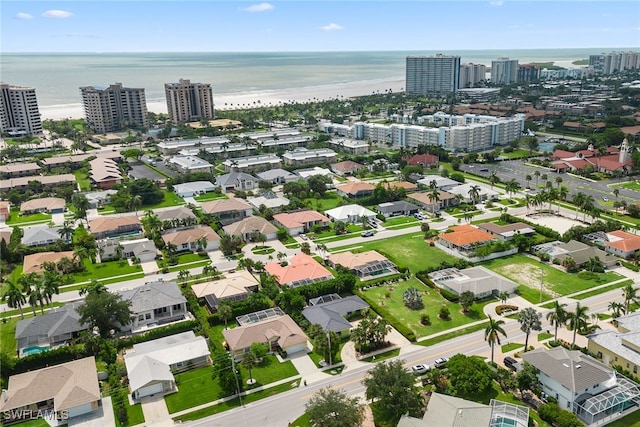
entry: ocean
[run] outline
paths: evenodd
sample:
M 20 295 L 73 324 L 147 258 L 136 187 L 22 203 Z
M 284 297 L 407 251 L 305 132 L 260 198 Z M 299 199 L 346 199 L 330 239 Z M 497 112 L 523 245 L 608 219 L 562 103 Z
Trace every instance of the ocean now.
M 565 63 L 586 58 L 591 54 L 620 49 L 587 49 L 491 50 L 347 52 L 191 53 L 81 53 L 66 54 L 3 53 L 0 68 L 1 81 L 15 85 L 35 87 L 40 107 L 77 108 L 81 103 L 79 87 L 99 84 L 105 86 L 119 81 L 126 87 L 145 87 L 147 101 L 151 104 L 164 103 L 164 83 L 176 82 L 181 78 L 212 84 L 214 97 L 247 94 L 255 92 L 292 90 L 304 87 L 311 95 L 315 86 L 326 92 L 328 87 L 358 84 L 364 87 L 369 82 L 397 81 L 404 80 L 406 55 L 431 55 L 439 53 L 460 55 L 463 63 L 482 63 L 488 65 L 499 56 L 517 59 L 522 63 L 533 62 L 560 61 Z

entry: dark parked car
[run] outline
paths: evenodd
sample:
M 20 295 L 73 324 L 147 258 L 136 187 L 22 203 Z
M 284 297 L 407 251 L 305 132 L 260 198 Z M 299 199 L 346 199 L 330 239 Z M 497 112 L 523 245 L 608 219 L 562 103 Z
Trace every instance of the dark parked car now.
M 505 357 L 504 359 L 504 363 L 506 367 L 514 371 L 516 371 L 516 366 L 518 363 L 518 361 L 511 357 Z

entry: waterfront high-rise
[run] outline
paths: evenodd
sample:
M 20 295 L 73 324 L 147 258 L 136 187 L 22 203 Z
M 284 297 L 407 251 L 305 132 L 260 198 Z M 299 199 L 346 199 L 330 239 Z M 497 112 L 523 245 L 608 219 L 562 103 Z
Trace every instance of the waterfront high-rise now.
M 13 136 L 19 136 L 41 134 L 42 130 L 41 118 L 36 97 L 35 88 L 10 85 L 2 82 L 0 85 L 0 132 L 9 134 Z
M 492 61 L 491 68 L 491 82 L 495 84 L 507 85 L 512 84 L 517 82 L 518 64 L 518 60 L 511 60 L 507 58 L 499 58 L 496 60 Z
M 604 74 L 611 74 L 617 72 L 633 69 L 640 69 L 640 52 L 636 51 L 629 51 L 625 52 L 617 52 L 603 53 L 595 55 L 590 55 L 589 60 L 589 67 Z
M 518 66 L 517 82 L 522 83 L 532 83 L 538 81 L 540 76 L 540 67 L 533 64 L 523 64 Z
M 176 123 L 193 121 L 203 119 L 214 119 L 214 105 L 211 85 L 202 83 L 191 83 L 190 80 L 180 79 L 178 83 L 165 83 L 165 90 L 168 113 L 171 120 Z
M 477 87 L 479 83 L 486 80 L 486 66 L 482 64 L 477 64 L 470 63 L 466 64 L 462 64 L 460 67 L 459 89 Z
M 406 59 L 406 93 L 414 95 L 424 95 L 436 93 L 444 94 L 456 92 L 459 87 L 460 75 L 460 57 L 438 54 L 434 56 L 408 56 Z
M 148 115 L 144 88 L 124 88 L 120 82 L 109 86 L 88 86 L 80 88 L 86 120 L 89 127 L 96 132 L 110 132 L 129 127 L 149 127 Z

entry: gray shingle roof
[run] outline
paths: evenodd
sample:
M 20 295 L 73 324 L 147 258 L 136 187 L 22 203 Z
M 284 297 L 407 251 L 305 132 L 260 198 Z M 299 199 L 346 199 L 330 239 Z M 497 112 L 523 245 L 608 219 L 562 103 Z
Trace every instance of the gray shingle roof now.
M 132 289 L 119 292 L 124 301 L 131 301 L 131 310 L 133 314 L 177 304 L 185 303 L 186 299 L 181 293 L 175 282 L 154 282 Z
M 45 335 L 49 337 L 76 332 L 88 329 L 88 326 L 81 325 L 79 321 L 80 316 L 75 309 L 76 305 L 68 304 L 58 309 L 49 312 L 44 315 L 17 321 L 15 336 L 17 340 L 28 337 Z
M 302 312 L 303 316 L 312 324 L 320 324 L 326 330 L 338 332 L 351 328 L 351 324 L 343 318 L 346 314 L 368 308 L 370 306 L 358 296 L 350 296 L 345 298 L 330 301 L 305 308 Z

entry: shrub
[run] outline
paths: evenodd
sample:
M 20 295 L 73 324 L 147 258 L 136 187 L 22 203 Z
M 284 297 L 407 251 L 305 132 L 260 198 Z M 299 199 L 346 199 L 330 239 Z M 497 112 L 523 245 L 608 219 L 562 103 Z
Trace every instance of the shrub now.
M 459 301 L 459 296 L 445 289 L 439 289 L 439 291 L 442 297 L 443 297 L 449 301 L 454 303 L 458 303 Z
M 430 326 L 431 324 L 430 318 L 428 314 L 422 314 L 420 317 L 420 322 L 421 324 L 426 326 Z
M 422 294 L 417 288 L 411 287 L 406 290 L 403 294 L 403 303 L 408 307 L 412 309 L 420 309 L 424 306 L 422 298 Z
M 406 324 L 401 321 L 397 319 L 384 307 L 377 305 L 375 301 L 371 300 L 366 292 L 361 292 L 357 291 L 356 294 L 366 301 L 376 313 L 387 320 L 391 326 L 392 326 L 400 333 L 411 342 L 415 342 L 416 338 L 415 334 Z
M 450 319 L 450 311 L 446 305 L 443 305 L 440 309 L 439 314 L 440 315 L 438 315 L 441 319 L 446 320 Z
M 621 261 L 620 264 L 625 267 L 635 272 L 640 272 L 640 268 L 629 262 L 625 261 Z
M 498 305 L 495 310 L 498 315 L 500 315 L 506 310 L 516 311 L 518 310 L 518 306 L 510 305 Z

